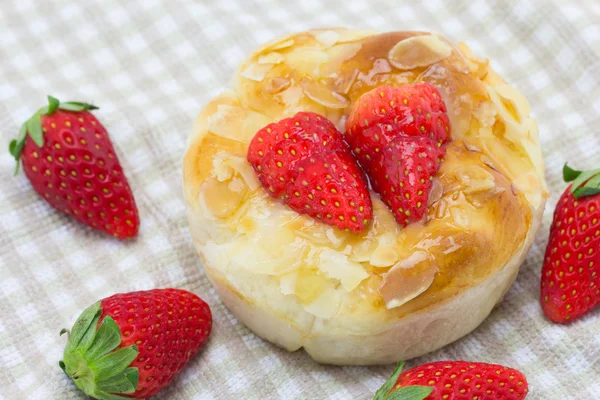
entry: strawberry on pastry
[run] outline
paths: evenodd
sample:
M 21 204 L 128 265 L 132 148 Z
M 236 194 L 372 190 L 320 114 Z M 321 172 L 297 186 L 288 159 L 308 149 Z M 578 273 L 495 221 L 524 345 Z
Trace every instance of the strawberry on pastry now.
M 486 399 L 523 400 L 528 394 L 528 384 L 524 375 L 517 370 L 499 365 L 478 362 L 456 361 L 442 361 L 427 363 L 401 373 L 404 362 L 400 361 L 392 375 L 375 395 L 374 400 L 482 400 Z
M 397 221 L 404 226 L 422 218 L 427 206 L 432 177 L 437 171 L 444 154 L 443 148 L 438 147 L 435 141 L 429 138 L 411 137 L 404 137 L 400 136 L 395 138 L 382 150 L 380 155 L 376 156 L 371 164 L 369 174 L 374 191 L 379 193 L 394 214 Z
M 25 173 L 35 191 L 55 208 L 72 216 L 80 222 L 121 239 L 136 236 L 139 228 L 139 217 L 134 198 L 107 131 L 90 111 L 98 108 L 87 103 L 71 102 L 61 102 L 49 95 L 49 105 L 41 109 L 22 126 L 18 138 L 10 143 L 10 152 L 17 162 L 17 172 L 21 161 Z
M 212 316 L 209 306 L 195 294 L 179 289 L 157 289 L 112 295 L 98 302 L 83 311 L 70 332 L 65 329 L 60 333 L 70 333 L 64 352 L 64 359 L 58 364 L 75 384 L 89 396 L 97 399 L 110 400 L 134 398 L 146 398 L 154 395 L 168 385 L 178 373 L 198 351 L 209 337 L 212 326 Z
M 576 171 L 565 165 L 563 172 L 565 182 L 573 182 L 562 195 L 555 210 L 542 270 L 541 285 L 541 305 L 546 316 L 554 322 L 564 323 L 572 321 L 590 312 L 600 304 L 600 170 L 584 171 Z
M 356 102 L 347 120 L 345 138 L 357 159 L 369 177 L 375 191 L 379 193 L 394 215 L 398 223 L 404 226 L 423 218 L 427 210 L 427 202 L 433 176 L 439 169 L 439 164 L 445 153 L 443 145 L 450 140 L 449 122 L 445 105 L 437 89 L 429 84 L 423 83 L 394 87 L 382 86 L 364 94 Z
M 273 197 L 280 198 L 291 208 L 299 213 L 308 215 L 322 222 L 342 229 L 356 232 L 362 231 L 372 218 L 372 206 L 366 180 L 363 173 L 352 156 L 340 133 L 331 122 L 324 117 L 311 112 L 299 112 L 294 116 L 268 125 L 257 132 L 249 146 L 247 158 L 253 167 L 266 191 Z

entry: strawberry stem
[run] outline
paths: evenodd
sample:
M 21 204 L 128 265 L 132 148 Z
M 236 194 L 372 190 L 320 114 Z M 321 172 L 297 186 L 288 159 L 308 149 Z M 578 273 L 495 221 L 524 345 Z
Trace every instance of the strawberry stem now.
M 563 168 L 563 177 L 566 182 L 572 182 L 571 189 L 570 189 L 574 197 L 578 199 L 584 197 L 594 195 L 600 193 L 600 169 L 591 170 L 589 171 L 581 171 L 570 168 L 566 163 Z
M 391 376 L 390 377 L 375 394 L 373 400 L 422 400 L 428 397 L 434 389 L 427 386 L 408 386 L 402 387 L 396 390 L 393 390 L 403 369 L 404 363 L 403 361 L 399 361 Z
M 41 115 L 51 115 L 58 109 L 75 112 L 95 110 L 100 108 L 89 103 L 77 102 L 66 102 L 62 103 L 55 97 L 48 95 L 48 105 L 41 108 L 21 126 L 18 137 L 10 142 L 9 147 L 9 151 L 17 163 L 14 174 L 17 175 L 19 170 L 20 158 L 22 152 L 26 141 L 27 133 L 37 146 L 41 148 L 44 143 L 43 131 L 41 124 Z
M 122 341 L 120 329 L 112 317 L 106 316 L 98 326 L 102 312 L 99 301 L 84 311 L 75 323 L 64 351 L 64 360 L 59 362 L 59 366 L 73 381 L 77 387 L 93 398 L 106 400 L 123 399 L 129 398 L 118 395 L 134 393 L 138 384 L 139 372 L 137 368 L 130 367 L 131 362 L 139 355 L 137 346 L 133 345 L 128 347 L 118 348 Z

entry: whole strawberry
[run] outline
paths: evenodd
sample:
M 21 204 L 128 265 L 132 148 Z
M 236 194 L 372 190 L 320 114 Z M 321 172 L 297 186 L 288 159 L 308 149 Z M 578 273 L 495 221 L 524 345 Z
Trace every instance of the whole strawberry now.
M 137 234 L 139 226 L 139 216 L 133 195 L 106 130 L 90 111 L 98 108 L 90 104 L 75 102 L 62 103 L 49 95 L 49 105 L 41 109 L 22 125 L 18 139 L 14 140 L 10 143 L 10 152 L 17 162 L 17 172 L 21 161 L 26 175 L 30 181 L 34 190 L 55 208 L 72 216 L 80 222 L 119 238 L 133 237 Z
M 600 170 L 586 171 L 576 171 L 565 165 L 563 171 L 565 181 L 573 183 L 564 192 L 556 207 L 542 270 L 541 285 L 541 302 L 544 313 L 553 321 L 563 323 L 574 320 L 586 314 L 600 304 Z
M 427 211 L 428 198 L 434 176 L 445 153 L 443 145 L 450 140 L 449 123 L 445 105 L 437 89 L 429 84 L 412 84 L 395 87 L 382 86 L 364 94 L 356 102 L 347 120 L 345 138 L 350 145 L 354 154 L 369 177 L 374 190 L 379 193 L 394 215 L 398 223 L 404 226 L 422 219 Z
M 428 363 L 401 373 L 403 365 L 401 360 L 390 378 L 375 395 L 374 400 L 483 400 L 487 399 L 520 400 L 526 398 L 528 391 L 528 384 L 524 375 L 517 370 L 499 365 L 477 362 L 473 363 L 464 361 L 443 361 Z
M 352 156 L 340 133 L 331 122 L 322 116 L 311 112 L 299 112 L 295 116 L 268 125 L 257 132 L 249 146 L 247 157 L 269 195 L 278 198 L 298 213 L 306 214 L 324 223 L 335 226 L 343 230 L 362 231 L 372 218 L 372 205 L 364 174 Z
M 76 321 L 70 334 L 60 366 L 81 390 L 93 398 L 107 400 L 133 398 L 144 398 L 154 395 L 168 385 L 176 375 L 198 351 L 209 337 L 212 325 L 212 316 L 208 305 L 195 294 L 180 289 L 157 289 L 114 295 L 104 299 L 87 308 Z M 61 334 L 69 331 L 62 329 Z

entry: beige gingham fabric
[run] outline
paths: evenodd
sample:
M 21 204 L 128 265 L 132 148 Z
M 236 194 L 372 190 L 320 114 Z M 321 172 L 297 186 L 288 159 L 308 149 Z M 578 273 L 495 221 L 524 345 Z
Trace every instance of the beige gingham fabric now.
M 20 124 L 45 102 L 46 93 L 64 100 L 92 101 L 102 109 L 96 114 L 109 130 L 137 200 L 142 222 L 139 238 L 125 243 L 95 232 L 54 211 L 36 195 L 23 175 L 12 178 L 14 163 L 7 150 L 0 153 L 0 399 L 80 399 L 84 397 L 58 368 L 66 338 L 58 336 L 61 327 L 70 327 L 81 310 L 97 300 L 117 292 L 172 286 L 191 290 L 205 298 L 214 311 L 214 331 L 208 345 L 158 399 L 368 399 L 392 371 L 392 367 L 332 367 L 315 364 L 304 352 L 287 353 L 254 336 L 227 311 L 206 279 L 188 233 L 181 183 L 182 156 L 194 116 L 205 103 L 228 85 L 236 65 L 259 44 L 278 36 L 315 27 L 340 26 L 386 30 L 437 30 L 454 39 L 466 41 L 477 54 L 490 57 L 496 70 L 528 97 L 539 123 L 551 194 L 541 230 L 517 280 L 500 307 L 471 335 L 430 355 L 408 362 L 408 367 L 431 360 L 464 359 L 501 363 L 521 369 L 530 381 L 531 399 L 597 399 L 600 392 L 600 309 L 569 326 L 553 325 L 543 318 L 538 302 L 540 268 L 553 208 L 562 190 L 561 167 L 568 159 L 576 168 L 600 167 L 600 3 L 596 0 L 498 2 L 494 1 L 245 0 L 84 0 L 0 0 L 0 134 L 4 148 L 17 133 Z

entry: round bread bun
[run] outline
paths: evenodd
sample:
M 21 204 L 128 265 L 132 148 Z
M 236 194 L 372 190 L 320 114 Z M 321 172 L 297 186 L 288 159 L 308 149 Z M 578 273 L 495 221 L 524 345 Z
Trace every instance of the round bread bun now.
M 184 189 L 193 240 L 209 278 L 231 312 L 257 335 L 292 352 L 302 348 L 317 362 L 344 365 L 385 364 L 429 353 L 473 331 L 488 315 L 513 282 L 538 229 L 547 196 L 543 162 L 536 123 L 525 98 L 494 72 L 487 59 L 476 57 L 464 43 L 456 45 L 437 34 L 421 32 L 378 33 L 343 29 L 319 29 L 287 36 L 264 45 L 243 62 L 234 77 L 233 87 L 210 101 L 197 118 L 184 160 Z M 452 140 L 430 192 L 427 219 L 402 229 L 376 193 L 371 192 L 375 220 L 361 233 L 345 232 L 297 213 L 266 193 L 246 159 L 248 143 L 261 127 L 305 110 L 326 116 L 344 133 L 344 122 L 358 96 L 380 85 L 394 86 L 425 81 L 438 88 L 448 109 Z

